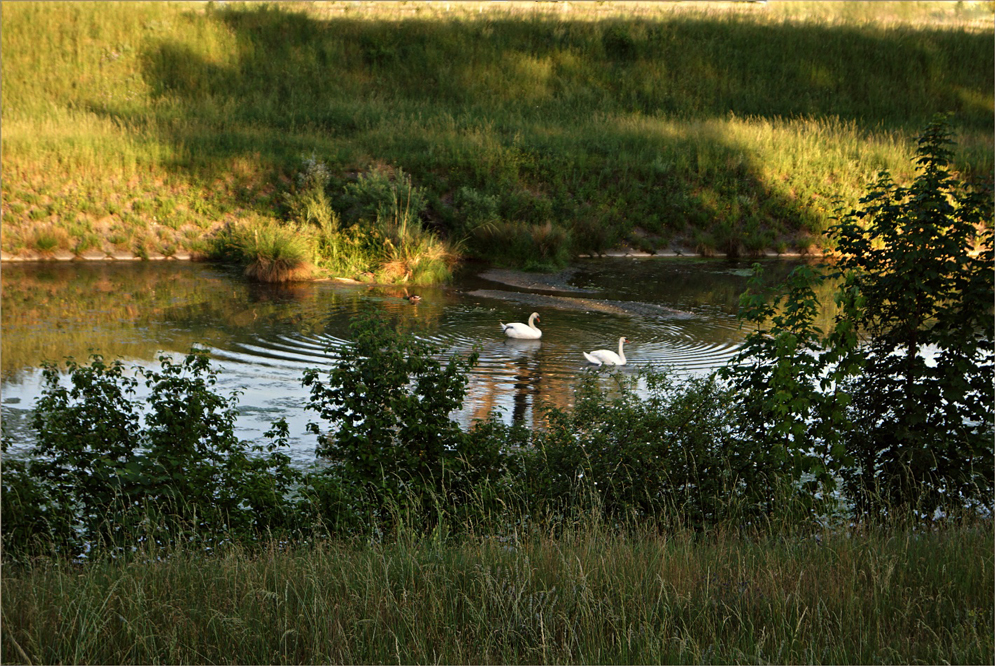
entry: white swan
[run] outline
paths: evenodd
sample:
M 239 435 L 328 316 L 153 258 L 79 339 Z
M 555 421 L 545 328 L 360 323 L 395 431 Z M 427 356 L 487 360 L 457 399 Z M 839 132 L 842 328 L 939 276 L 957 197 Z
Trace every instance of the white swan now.
M 620 366 L 626 364 L 626 359 L 623 349 L 623 344 L 628 341 L 626 337 L 620 337 L 618 349 L 618 353 L 608 350 L 598 350 L 590 352 L 582 352 L 588 362 L 599 366 L 603 364 Z
M 542 331 L 535 326 L 534 322 L 539 320 L 539 314 L 534 312 L 529 316 L 528 324 L 518 323 L 501 324 L 502 329 L 507 336 L 511 338 L 522 339 L 539 339 L 542 335 Z

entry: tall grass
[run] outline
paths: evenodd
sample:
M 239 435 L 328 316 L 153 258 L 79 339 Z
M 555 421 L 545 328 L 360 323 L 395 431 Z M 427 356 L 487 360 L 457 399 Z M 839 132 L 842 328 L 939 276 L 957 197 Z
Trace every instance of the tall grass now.
M 139 663 L 740 663 L 990 663 L 993 658 L 993 542 L 990 522 L 921 532 L 863 529 L 804 537 L 744 535 L 721 531 L 710 534 L 617 532 L 587 521 L 555 538 L 541 529 L 447 542 L 408 535 L 386 543 L 319 542 L 287 549 L 276 544 L 255 553 L 232 547 L 211 557 L 182 548 L 165 551 L 147 547 L 123 561 L 101 560 L 84 565 L 45 563 L 3 567 L 3 658 L 4 662 Z
M 156 230 L 151 252 L 170 245 L 193 250 L 195 241 L 246 214 L 279 217 L 279 193 L 304 154 L 324 160 L 341 181 L 383 163 L 404 169 L 427 192 L 430 229 L 458 241 L 467 214 L 453 200 L 463 187 L 497 199 L 499 222 L 531 228 L 558 226 L 563 254 L 606 249 L 639 233 L 654 247 L 685 246 L 750 254 L 775 247 L 806 249 L 829 221 L 836 201 L 852 205 L 872 174 L 885 167 L 899 178 L 907 167 L 909 141 L 935 112 L 951 112 L 960 145 L 955 168 L 990 180 L 993 65 L 991 15 L 982 3 L 769 3 L 765 8 L 691 3 L 576 5 L 457 3 L 448 12 L 440 3 L 227 5 L 67 3 L 10 3 L 3 5 L 4 252 L 26 251 L 24 228 L 73 220 L 57 207 L 82 211 L 106 249 L 112 227 Z M 488 240 L 464 236 L 467 251 L 489 257 Z M 83 230 L 61 242 L 78 248 Z
M 309 237 L 314 235 L 309 227 L 296 224 L 281 226 L 270 221 L 238 223 L 229 227 L 215 238 L 213 254 L 223 256 L 230 253 L 236 255 L 231 258 L 245 266 L 244 275 L 261 282 L 287 282 L 310 279 L 317 271 L 313 263 L 313 252 Z

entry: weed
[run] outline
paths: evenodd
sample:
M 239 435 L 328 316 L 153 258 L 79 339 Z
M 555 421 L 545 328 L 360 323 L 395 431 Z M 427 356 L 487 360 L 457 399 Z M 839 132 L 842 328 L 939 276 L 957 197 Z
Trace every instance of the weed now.
M 35 230 L 31 243 L 34 249 L 44 256 L 49 256 L 57 250 L 67 245 L 68 238 L 66 232 L 60 228 L 49 226 Z
M 315 269 L 310 261 L 310 245 L 302 227 L 294 225 L 283 226 L 271 223 L 243 224 L 232 229 L 230 241 L 245 267 L 245 276 L 264 282 L 286 282 L 311 278 Z

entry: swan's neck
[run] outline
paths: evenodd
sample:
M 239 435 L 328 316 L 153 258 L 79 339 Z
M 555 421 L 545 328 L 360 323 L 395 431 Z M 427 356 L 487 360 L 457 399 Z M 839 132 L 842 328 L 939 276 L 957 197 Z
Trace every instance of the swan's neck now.
M 624 338 L 619 340 L 619 343 L 618 354 L 623 363 L 625 362 L 625 357 L 623 349 Z
M 533 329 L 537 329 L 534 322 L 535 322 L 536 316 L 534 313 L 533 315 L 531 315 L 528 321 L 528 325 Z

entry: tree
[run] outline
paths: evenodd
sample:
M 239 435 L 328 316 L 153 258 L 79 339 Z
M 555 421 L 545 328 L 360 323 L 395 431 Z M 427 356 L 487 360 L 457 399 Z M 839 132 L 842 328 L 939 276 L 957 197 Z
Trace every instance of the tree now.
M 934 119 L 920 136 L 916 153 L 919 174 L 908 188 L 895 184 L 884 171 L 866 196 L 827 233 L 836 243 L 839 257 L 831 271 L 797 268 L 779 294 L 758 293 L 754 284 L 741 301 L 740 317 L 757 325 L 732 364 L 722 372 L 734 384 L 742 418 L 744 447 L 765 446 L 768 469 L 797 483 L 805 472 L 828 484 L 839 474 L 859 513 L 881 516 L 915 510 L 931 515 L 936 509 L 980 502 L 990 507 L 993 483 L 993 415 L 995 404 L 992 212 L 991 188 L 967 185 L 948 172 L 950 136 L 944 118 Z M 829 331 L 816 326 L 816 287 L 828 280 L 834 290 L 838 313 Z
M 879 510 L 891 506 L 915 507 L 930 512 L 941 505 L 977 498 L 989 498 L 993 484 L 993 311 L 992 198 L 988 188 L 967 186 L 949 172 L 951 137 L 945 119 L 936 117 L 919 137 L 915 160 L 921 171 L 909 187 L 897 186 L 884 171 L 873 188 L 860 202 L 861 207 L 846 214 L 830 231 L 839 251 L 838 276 L 852 280 L 864 301 L 861 310 L 851 313 L 853 323 L 868 335 L 863 373 L 852 381 L 854 427 L 847 432 L 846 447 L 856 464 L 845 476 L 849 488 L 862 510 Z

